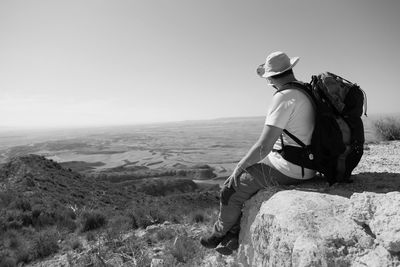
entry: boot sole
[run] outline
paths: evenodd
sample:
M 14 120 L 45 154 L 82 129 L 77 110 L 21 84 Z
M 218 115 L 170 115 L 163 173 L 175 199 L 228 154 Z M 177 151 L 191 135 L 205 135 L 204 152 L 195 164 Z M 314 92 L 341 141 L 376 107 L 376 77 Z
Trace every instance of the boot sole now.
M 215 250 L 219 253 L 223 255 L 228 256 L 232 254 L 233 253 L 233 249 L 232 251 L 229 247 L 221 246 L 222 247 L 217 247 Z

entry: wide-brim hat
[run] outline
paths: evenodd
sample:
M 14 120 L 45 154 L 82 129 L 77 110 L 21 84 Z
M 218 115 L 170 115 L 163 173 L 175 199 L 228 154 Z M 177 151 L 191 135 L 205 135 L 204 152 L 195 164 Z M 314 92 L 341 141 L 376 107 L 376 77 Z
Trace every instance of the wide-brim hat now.
M 300 58 L 299 57 L 295 57 L 289 58 L 285 53 L 278 51 L 270 54 L 266 59 L 265 63 L 261 64 L 257 69 L 257 72 L 260 77 L 266 78 L 281 74 L 282 73 L 291 69 L 296 65 Z

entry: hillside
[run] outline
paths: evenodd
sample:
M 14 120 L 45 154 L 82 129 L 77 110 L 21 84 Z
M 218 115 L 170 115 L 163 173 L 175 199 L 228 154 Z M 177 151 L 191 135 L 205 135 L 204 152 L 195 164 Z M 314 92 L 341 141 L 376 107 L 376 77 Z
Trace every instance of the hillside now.
M 39 198 L 45 202 L 53 202 L 63 204 L 82 206 L 87 206 L 90 202 L 94 206 L 101 206 L 113 204 L 120 204 L 129 200 L 134 195 L 135 185 L 125 185 L 122 192 L 114 186 L 102 181 L 96 181 L 92 178 L 84 176 L 69 169 L 64 168 L 53 160 L 49 160 L 42 156 L 32 155 L 17 157 L 12 159 L 0 169 L 0 182 L 3 188 L 22 194 L 28 198 Z
M 177 223 L 177 227 L 182 223 L 193 220 L 194 212 L 217 208 L 218 204 L 216 193 L 202 192 L 193 181 L 186 179 L 147 178 L 137 181 L 110 182 L 83 175 L 63 167 L 56 162 L 37 155 L 28 155 L 14 158 L 0 168 L 0 266 L 15 266 L 19 263 L 31 263 L 35 260 L 39 262 L 44 258 L 58 251 L 65 250 L 73 252 L 75 248 L 83 249 L 89 252 L 95 244 L 104 238 L 104 234 L 108 233 L 107 242 L 113 243 L 115 237 L 134 229 L 143 228 L 168 221 Z M 78 257 L 76 264 L 80 265 L 84 259 Z M 200 218 L 194 220 L 204 220 L 204 215 L 199 214 Z M 140 242 L 145 242 L 146 237 L 142 237 Z M 114 253 L 112 248 L 107 252 Z M 144 252 L 149 245 L 145 245 Z

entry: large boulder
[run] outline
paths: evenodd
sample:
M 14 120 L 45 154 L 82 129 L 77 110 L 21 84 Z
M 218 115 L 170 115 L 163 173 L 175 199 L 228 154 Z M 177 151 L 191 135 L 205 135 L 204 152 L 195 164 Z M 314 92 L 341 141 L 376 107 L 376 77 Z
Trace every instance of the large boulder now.
M 241 223 L 240 246 L 238 254 L 238 261 L 244 266 L 397 266 L 400 237 L 400 213 L 398 209 L 400 202 L 400 192 L 395 192 L 384 194 L 369 193 L 355 194 L 349 199 L 341 196 L 308 191 L 292 190 L 279 191 L 276 187 L 257 193 L 253 198 L 246 202 Z
M 362 225 L 376 237 L 376 241 L 386 249 L 393 253 L 400 252 L 400 192 L 392 192 L 385 194 L 380 194 L 368 192 L 369 193 L 353 194 L 350 200 L 350 207 L 349 214 L 353 220 Z

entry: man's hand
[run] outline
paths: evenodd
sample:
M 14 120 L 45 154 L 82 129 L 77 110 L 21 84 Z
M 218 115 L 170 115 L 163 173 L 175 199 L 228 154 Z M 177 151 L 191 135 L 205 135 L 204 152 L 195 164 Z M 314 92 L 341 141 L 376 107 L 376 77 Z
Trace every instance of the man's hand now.
M 229 188 L 231 188 L 234 183 L 235 187 L 238 187 L 240 183 L 240 177 L 243 171 L 243 169 L 238 166 L 237 165 L 233 172 L 227 179 L 223 184 Z

